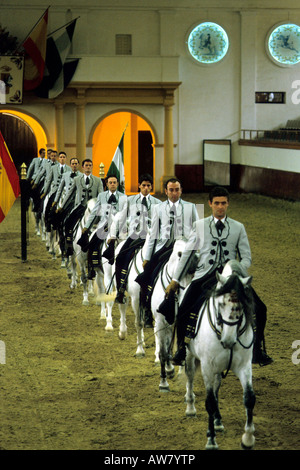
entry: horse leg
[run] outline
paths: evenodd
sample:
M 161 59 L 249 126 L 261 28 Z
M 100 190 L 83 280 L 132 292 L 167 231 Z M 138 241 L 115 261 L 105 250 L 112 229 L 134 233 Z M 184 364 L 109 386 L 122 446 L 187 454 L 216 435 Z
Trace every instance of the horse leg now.
M 185 364 L 185 371 L 187 380 L 186 385 L 186 389 L 185 402 L 187 403 L 186 412 L 186 416 L 191 417 L 197 416 L 196 415 L 195 400 L 195 396 L 193 390 L 195 370 L 196 368 L 195 358 L 188 352 Z
M 175 374 L 175 368 L 171 361 L 171 357 L 170 352 L 169 354 L 171 344 L 172 336 L 172 331 L 171 333 L 169 326 L 168 329 L 166 332 L 166 338 L 165 336 L 166 342 L 166 369 L 167 377 L 171 379 L 172 378 L 174 378 Z
M 49 251 L 52 256 L 52 259 L 55 260 L 56 260 L 55 242 L 55 238 L 56 232 L 54 232 L 51 228 L 50 237 L 50 246 Z
M 247 371 L 242 373 L 238 374 L 243 388 L 243 398 L 247 416 L 246 423 L 244 428 L 245 432 L 242 437 L 242 448 L 246 449 L 250 449 L 254 447 L 255 441 L 254 433 L 255 429 L 253 421 L 253 411 L 255 404 L 256 399 L 254 391 L 252 385 L 252 379 L 251 364 Z
M 112 301 L 108 302 L 107 303 L 106 308 L 107 306 L 106 315 L 106 323 L 105 330 L 108 331 L 113 331 L 112 318 L 112 310 L 114 302 L 110 302 Z
M 45 240 L 46 248 L 49 252 L 50 250 L 50 232 L 45 231 Z
M 98 294 L 100 297 L 105 294 L 105 288 L 103 280 L 103 275 L 101 270 L 97 270 L 96 268 L 96 276 L 95 280 L 98 292 Z M 96 304 L 101 306 L 100 315 L 100 320 L 106 319 L 106 305 L 105 301 L 101 300 L 97 300 L 96 303 Z
M 173 363 L 172 365 L 170 361 L 169 348 L 169 343 L 168 338 L 164 337 L 160 331 L 158 340 L 159 342 L 159 356 L 161 368 L 161 376 L 160 374 L 161 379 L 159 387 L 160 391 L 166 392 L 171 391 L 166 377 L 171 378 L 174 376 L 174 368 Z
M 157 327 L 157 323 L 155 320 L 154 326 L 155 344 L 155 364 L 160 364 L 160 356 L 159 358 L 160 350 L 160 341 L 159 336 L 160 336 L 159 332 L 159 328 Z
M 144 343 L 144 336 L 143 323 L 141 320 L 140 315 L 139 294 L 131 298 L 131 303 L 135 316 L 135 324 L 137 335 L 137 347 L 136 354 L 135 352 L 136 357 L 143 357 L 145 356 Z
M 41 232 L 40 234 L 40 214 L 38 212 L 34 212 L 35 220 L 35 227 L 36 235 L 39 236 L 40 236 Z
M 87 306 L 89 305 L 88 294 L 88 281 L 85 269 L 85 266 L 80 265 L 81 275 L 81 281 L 83 288 L 83 298 L 82 305 Z
M 42 241 L 46 241 L 46 231 L 44 215 L 45 214 L 41 213 L 40 220 L 42 231 Z
M 217 400 L 212 386 L 206 389 L 207 396 L 206 394 L 206 403 L 205 401 L 206 408 L 208 415 L 208 425 L 207 438 L 208 438 L 206 446 L 206 450 L 217 450 L 218 446 L 216 442 L 215 435 L 214 421 L 217 410 L 218 409 Z
M 105 330 L 107 331 L 111 331 L 113 330 L 112 319 L 112 312 L 114 301 L 108 301 L 106 305 L 106 325 Z M 104 267 L 104 285 L 108 295 L 112 292 L 112 285 L 111 281 L 112 277 L 111 268 L 107 269 L 107 265 L 105 266 Z
M 75 255 L 73 255 L 68 257 L 68 276 L 71 280 L 70 288 L 73 289 L 75 289 L 77 285 L 77 266 L 76 262 Z
M 214 391 L 216 399 L 216 409 L 214 417 L 214 427 L 215 431 L 223 431 L 224 429 L 224 427 L 222 423 L 222 417 L 220 413 L 218 401 L 218 394 L 221 384 L 221 376 L 220 374 L 216 374 L 214 384 Z
M 126 338 L 127 334 L 126 315 L 126 313 L 127 303 L 125 304 L 119 304 L 120 319 L 119 338 L 119 339 L 123 340 Z
M 160 377 L 160 379 L 159 390 L 163 392 L 169 392 L 170 390 L 170 388 L 167 380 L 166 367 L 165 369 L 166 361 L 164 355 L 162 351 L 161 350 L 159 354 L 161 370 Z

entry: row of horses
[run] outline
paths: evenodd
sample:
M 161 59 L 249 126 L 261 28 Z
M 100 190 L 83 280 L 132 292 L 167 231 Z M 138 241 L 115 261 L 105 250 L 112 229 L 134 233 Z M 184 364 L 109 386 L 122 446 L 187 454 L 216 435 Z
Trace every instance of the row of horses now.
M 252 319 L 253 312 L 249 301 L 251 277 L 243 277 L 238 261 L 229 261 L 225 266 L 222 273 L 217 275 L 217 286 L 204 303 L 199 313 L 195 337 L 189 342 L 185 364 L 186 384 L 186 416 L 196 416 L 194 385 L 195 372 L 200 365 L 206 391 L 206 408 L 208 415 L 208 425 L 206 449 L 217 449 L 216 432 L 224 430 L 218 403 L 218 394 L 222 378 L 231 370 L 239 379 L 242 386 L 244 404 L 246 411 L 246 421 L 241 443 L 243 448 L 248 449 L 253 448 L 255 442 L 253 418 L 253 410 L 255 403 L 255 396 L 252 385 L 252 353 L 254 338 Z M 103 258 L 102 266 L 95 268 L 96 276 L 94 281 L 89 281 L 87 274 L 87 255 L 77 243 L 81 236 L 85 221 L 93 208 L 96 200 L 92 199 L 88 203 L 84 216 L 77 228 L 73 243 L 74 254 L 67 259 L 66 265 L 68 274 L 71 281 L 70 288 L 74 289 L 78 283 L 78 270 L 83 291 L 83 305 L 89 305 L 89 296 L 96 294 L 97 303 L 101 306 L 100 319 L 105 319 L 105 331 L 113 330 L 113 319 L 112 314 L 115 292 L 115 282 L 114 278 L 115 266 Z M 159 391 L 170 391 L 169 379 L 175 377 L 175 368 L 171 361 L 174 336 L 174 324 L 169 324 L 165 317 L 158 310 L 165 297 L 165 290 L 171 279 L 185 246 L 185 241 L 177 240 L 174 245 L 173 252 L 157 277 L 153 289 L 151 308 L 154 321 L 155 349 L 155 362 L 160 363 L 160 376 Z M 120 314 L 119 337 L 123 341 L 127 335 L 126 312 L 130 303 L 134 313 L 137 338 L 136 357 L 145 357 L 144 330 L 143 318 L 140 312 L 140 285 L 134 280 L 143 270 L 144 246 L 136 251 L 128 270 L 126 304 L 118 304 Z M 59 252 L 58 234 L 53 230 L 45 235 L 42 216 L 42 235 L 54 260 Z M 186 288 L 192 280 L 193 273 L 187 273 L 180 286 L 176 302 L 180 303 Z M 118 242 L 115 251 L 115 258 L 124 244 L 125 240 Z M 102 252 L 108 247 L 104 242 Z M 65 265 L 64 259 L 61 266 Z

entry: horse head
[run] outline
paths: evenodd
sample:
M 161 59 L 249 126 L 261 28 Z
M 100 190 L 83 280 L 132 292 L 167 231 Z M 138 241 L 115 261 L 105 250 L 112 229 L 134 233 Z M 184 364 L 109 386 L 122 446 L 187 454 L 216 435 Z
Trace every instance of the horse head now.
M 221 328 L 220 340 L 224 348 L 232 348 L 236 342 L 238 337 L 241 333 L 241 329 L 243 324 L 243 329 L 253 322 L 253 316 L 254 306 L 253 293 L 251 288 L 252 276 L 244 276 L 245 272 L 238 262 L 234 262 L 224 268 L 222 274 L 217 273 L 217 279 L 218 281 L 214 296 L 216 300 L 216 306 L 217 310 L 216 315 L 218 324 Z

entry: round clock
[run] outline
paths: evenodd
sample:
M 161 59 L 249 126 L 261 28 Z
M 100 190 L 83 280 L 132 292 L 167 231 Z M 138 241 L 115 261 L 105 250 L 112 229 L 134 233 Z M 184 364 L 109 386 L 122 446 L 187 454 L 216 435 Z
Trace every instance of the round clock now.
M 267 50 L 272 60 L 278 65 L 285 66 L 289 66 L 294 65 L 300 62 L 300 28 L 297 24 L 286 23 L 275 27 L 270 32 L 267 37 Z
M 228 37 L 224 29 L 218 24 L 210 22 L 204 22 L 194 27 L 188 36 L 187 45 L 190 54 L 198 63 L 205 64 L 212 64 L 218 62 L 224 58 L 229 48 L 229 42 Z

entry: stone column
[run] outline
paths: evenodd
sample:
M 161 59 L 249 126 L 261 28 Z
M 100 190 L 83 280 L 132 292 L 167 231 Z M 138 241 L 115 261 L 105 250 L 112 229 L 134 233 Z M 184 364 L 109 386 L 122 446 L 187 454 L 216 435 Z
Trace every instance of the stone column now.
M 83 104 L 76 104 L 76 153 L 77 157 L 80 161 L 81 162 L 85 159 L 86 155 L 86 144 L 85 121 L 85 105 Z
M 56 102 L 55 107 L 55 149 L 58 151 L 56 152 L 65 151 L 64 132 L 64 105 L 62 104 L 57 104 Z
M 172 90 L 171 92 L 167 93 L 164 102 L 164 173 L 161 179 L 161 192 L 164 193 L 164 185 L 166 181 L 170 178 L 175 177 L 174 164 L 174 152 L 173 129 L 173 115 L 174 95 Z

